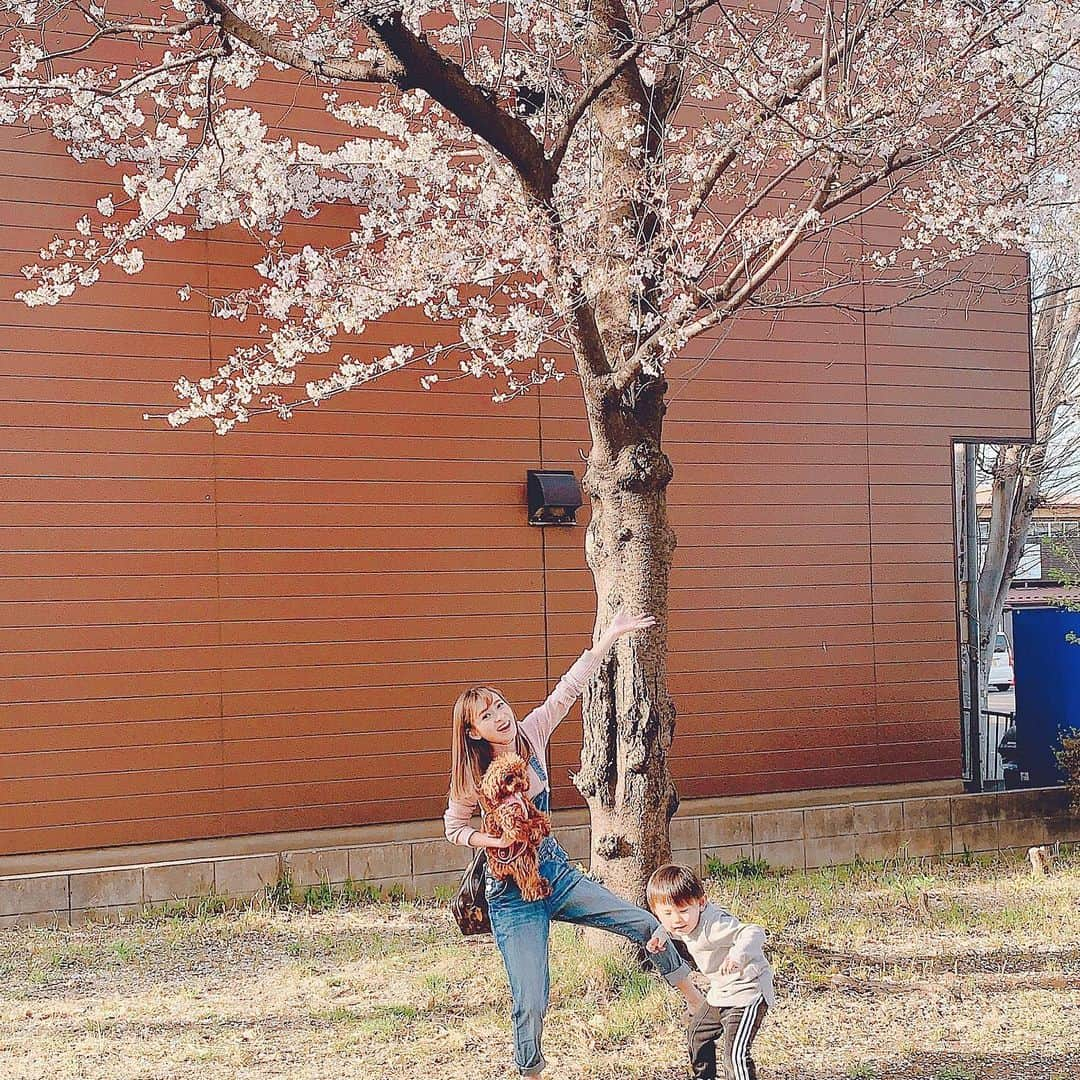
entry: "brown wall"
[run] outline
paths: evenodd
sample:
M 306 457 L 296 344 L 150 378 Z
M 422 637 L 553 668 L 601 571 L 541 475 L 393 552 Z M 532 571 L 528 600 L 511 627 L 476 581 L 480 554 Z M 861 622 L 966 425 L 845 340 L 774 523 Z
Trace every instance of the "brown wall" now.
M 1029 353 L 1023 305 L 984 293 L 971 311 L 970 288 L 959 286 L 915 306 L 853 319 L 830 312 L 810 312 L 777 322 L 747 317 L 722 341 L 690 346 L 688 359 L 670 370 L 672 402 L 665 437 L 677 471 L 669 496 L 680 540 L 673 577 L 670 679 L 679 712 L 674 769 L 685 797 L 754 793 L 773 790 L 954 778 L 960 775 L 951 439 L 1024 438 L 1030 436 Z M 548 533 L 549 601 L 553 671 L 566 661 L 589 624 L 589 575 L 580 569 L 579 537 Z M 544 392 L 545 464 L 573 467 L 586 438 L 572 386 L 563 385 L 557 395 Z M 577 729 L 559 733 L 559 762 L 573 768 L 580 744 Z M 1023 274 L 1023 260 L 1011 256 L 996 260 L 1001 284 Z M 713 357 L 700 371 L 698 355 Z
M 5 572 L 0 587 L 0 854 L 436 817 L 446 788 L 449 704 L 469 681 L 497 681 L 521 711 L 536 702 L 586 641 L 595 604 L 582 555 L 582 529 L 541 531 L 524 526 L 524 475 L 531 466 L 580 468 L 586 436 L 573 380 L 496 408 L 484 386 L 461 381 L 425 394 L 407 373 L 282 422 L 265 417 L 225 438 L 142 421 L 144 410 L 168 408 L 176 374 L 201 374 L 242 341 L 195 303 L 177 310 L 172 301 L 180 283 L 242 282 L 253 252 L 238 234 L 167 247 L 140 277 L 109 282 L 56 308 L 28 310 L 12 298 L 22 265 L 104 191 L 107 169 L 73 163 L 48 140 L 4 135 L 0 148 L 0 480 L 6 513 L 0 532 Z M 959 774 L 950 439 L 1030 434 L 1025 309 L 958 289 L 915 306 L 864 318 L 816 310 L 782 320 L 746 317 L 722 339 L 693 344 L 673 370 L 667 446 L 677 466 L 670 497 L 680 539 L 672 593 L 670 682 L 681 714 L 674 766 L 686 797 L 950 777 Z M 576 719 L 559 730 L 554 753 L 557 805 L 577 801 L 567 779 L 581 741 Z M 1002 278 L 1022 269 L 1018 258 L 1000 259 Z M 344 212 L 308 229 L 320 239 Z M 387 329 L 393 339 L 419 333 L 404 325 Z

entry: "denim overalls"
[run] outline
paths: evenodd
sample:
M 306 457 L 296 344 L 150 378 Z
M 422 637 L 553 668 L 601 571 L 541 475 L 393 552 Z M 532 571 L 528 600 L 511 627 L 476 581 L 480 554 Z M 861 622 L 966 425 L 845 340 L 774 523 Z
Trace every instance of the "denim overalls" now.
M 551 884 L 551 895 L 543 900 L 524 902 L 513 879 L 495 880 L 488 871 L 485 881 L 494 936 L 506 967 L 513 998 L 513 1021 L 516 1065 L 523 1076 L 537 1075 L 546 1065 L 541 1050 L 542 1027 L 549 1000 L 548 938 L 552 919 L 609 930 L 644 946 L 659 924 L 650 913 L 623 900 L 570 865 L 567 855 L 552 834 L 542 840 L 538 853 L 540 874 Z M 687 977 L 691 970 L 669 941 L 666 951 L 649 957 L 665 979 L 673 985 Z M 530 756 L 530 765 L 545 786 L 533 800 L 536 808 L 546 813 L 550 804 L 549 780 L 535 753 Z

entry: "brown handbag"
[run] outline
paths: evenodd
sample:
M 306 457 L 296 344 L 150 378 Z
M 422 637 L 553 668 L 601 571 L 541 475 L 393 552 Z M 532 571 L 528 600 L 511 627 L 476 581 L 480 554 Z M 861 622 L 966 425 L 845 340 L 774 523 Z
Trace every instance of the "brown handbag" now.
M 478 848 L 469 866 L 466 870 L 457 893 L 451 903 L 451 911 L 463 935 L 468 936 L 492 933 L 485 887 L 486 849 Z

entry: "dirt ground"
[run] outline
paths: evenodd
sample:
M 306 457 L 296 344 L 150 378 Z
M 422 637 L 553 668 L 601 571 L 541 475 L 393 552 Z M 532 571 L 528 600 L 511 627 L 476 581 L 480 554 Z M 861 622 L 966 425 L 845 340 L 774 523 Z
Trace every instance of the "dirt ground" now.
M 465 943 L 441 905 L 333 900 L 322 893 L 292 905 L 270 902 L 239 911 L 152 914 L 105 926 L 3 931 L 0 936 L 0 1076 L 6 1080 L 242 1080 L 287 1077 L 291 1080 L 502 1080 L 510 1077 L 509 1001 L 499 957 L 491 943 Z M 722 871 L 709 883 L 712 897 L 768 930 L 780 1001 L 754 1045 L 761 1080 L 1080 1080 L 1080 853 L 1062 853 L 1050 878 L 1036 881 L 1019 858 L 846 867 L 813 873 L 777 873 L 752 865 Z M 660 981 L 590 952 L 569 927 L 559 927 L 552 944 L 552 1002 L 545 1039 L 551 1078 L 683 1080 L 688 1077 L 679 1000 Z

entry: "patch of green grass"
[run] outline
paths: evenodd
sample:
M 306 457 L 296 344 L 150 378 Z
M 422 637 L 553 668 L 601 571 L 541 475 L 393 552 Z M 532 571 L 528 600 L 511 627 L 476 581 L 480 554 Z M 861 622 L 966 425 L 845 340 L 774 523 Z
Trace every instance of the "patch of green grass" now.
M 630 1001 L 646 996 L 647 990 L 642 990 L 643 986 L 648 987 L 649 979 L 635 962 L 626 960 L 619 953 L 601 957 L 599 965 L 604 987 L 613 997 L 620 997 Z
M 263 897 L 265 905 L 274 909 L 285 909 L 294 905 L 294 889 L 291 871 L 285 867 L 276 881 L 266 886 Z
M 642 1035 L 646 1029 L 638 1010 L 615 1006 L 602 1015 L 602 1021 L 596 1028 L 601 1044 L 609 1047 L 623 1045 Z
M 222 915 L 231 908 L 228 899 L 213 893 L 187 900 L 172 901 L 143 909 L 136 918 L 141 923 L 153 925 L 174 922 L 204 921 Z
M 882 864 L 882 879 L 886 886 L 906 896 L 936 887 L 938 879 L 921 860 L 890 860 Z
M 446 975 L 432 972 L 425 975 L 420 982 L 427 996 L 426 1010 L 430 1012 L 434 1011 L 448 1002 L 451 995 L 451 981 Z
M 190 906 L 189 913 L 197 919 L 208 919 L 225 913 L 229 907 L 229 902 L 226 898 L 215 893 L 211 893 L 188 902 Z
M 555 923 L 552 927 L 550 954 L 551 1001 L 562 1003 L 572 1008 L 584 1010 L 589 1008 L 588 995 L 590 984 L 594 982 L 596 966 L 594 959 L 579 947 L 577 930 L 566 924 Z
M 404 1025 L 417 1019 L 417 1010 L 409 1006 L 390 1005 L 377 1007 L 359 1018 L 358 1028 L 363 1035 L 371 1037 L 388 1038 L 399 1036 Z
M 311 1018 L 318 1021 L 324 1021 L 336 1024 L 344 1024 L 357 1022 L 366 1015 L 349 1006 L 340 1005 L 332 1007 L 314 1010 L 310 1014 Z
M 968 904 L 957 898 L 951 897 L 946 899 L 944 903 L 938 912 L 936 921 L 941 925 L 959 930 L 968 930 L 972 917 L 972 912 Z
M 746 878 L 761 878 L 769 876 L 770 870 L 768 863 L 762 859 L 754 859 L 743 856 L 729 864 L 715 857 L 708 858 L 705 863 L 705 873 L 707 878 L 718 881 Z
M 305 908 L 310 911 L 318 911 L 327 910 L 337 906 L 338 900 L 333 887 L 329 881 L 324 881 L 318 885 L 305 887 L 300 903 Z
M 301 889 L 295 888 L 287 872 L 275 885 L 267 888 L 266 901 L 270 907 L 277 909 L 291 909 L 312 912 L 323 912 L 387 902 L 400 902 L 405 899 L 405 888 L 397 884 L 382 888 L 367 881 L 348 878 L 343 883 L 332 883 L 328 878 L 315 885 L 306 886 Z
M 804 926 L 810 921 L 814 911 L 814 905 L 810 897 L 803 893 L 784 889 L 774 889 L 759 895 L 754 904 L 754 916 L 753 920 L 773 932 L 789 930 Z M 743 913 L 743 906 L 733 899 L 730 906 L 745 921 L 750 921 Z
M 40 959 L 48 968 L 57 969 L 82 968 L 93 966 L 98 960 L 99 954 L 92 942 L 76 939 L 60 943 L 55 949 L 42 955 Z
M 111 951 L 118 961 L 122 963 L 130 962 L 137 954 L 137 947 L 131 942 L 123 938 L 112 943 Z
M 574 928 L 557 924 L 553 928 L 551 947 L 551 998 L 554 1007 L 574 1013 L 589 1021 L 595 1019 L 597 1012 L 624 1005 L 632 1006 L 653 998 L 658 992 L 662 998 L 670 996 L 650 970 L 643 970 L 636 961 L 621 953 L 597 953 L 584 946 Z
M 416 1021 L 418 1017 L 418 1010 L 412 1006 L 392 1004 L 393 1005 L 377 1005 L 373 1008 L 363 1011 L 351 1006 L 341 1005 L 315 1010 L 309 1014 L 313 1020 L 325 1022 L 338 1026 L 355 1027 L 363 1034 L 375 1037 L 390 1037 L 400 1034 L 403 1026 Z
M 671 999 L 659 981 L 634 965 L 616 956 L 602 956 L 599 967 L 610 1001 L 598 1010 L 594 1003 L 588 1014 L 589 1023 L 600 1046 L 608 1048 L 617 1047 L 648 1035 L 669 1019 Z
M 619 988 L 619 997 L 624 1001 L 642 1001 L 655 991 L 657 987 L 656 980 L 644 971 L 637 971 L 629 974 L 622 982 Z
M 879 1080 L 879 1074 L 875 1068 L 867 1064 L 860 1064 L 849 1067 L 845 1074 L 846 1080 Z
M 800 872 L 794 872 L 791 876 L 795 879 L 790 883 L 801 890 L 810 893 L 825 907 L 839 907 L 844 901 L 844 890 L 852 886 L 858 887 L 868 874 L 865 864 L 850 863 Z
M 956 1065 L 947 1065 L 938 1069 L 934 1074 L 934 1080 L 975 1080 L 975 1075 L 968 1069 L 962 1066 Z
M 343 884 L 335 885 L 327 879 L 318 884 L 306 887 L 298 899 L 297 906 L 309 911 L 326 911 L 358 904 L 374 902 L 380 898 L 378 889 L 363 882 L 355 882 L 348 878 Z

